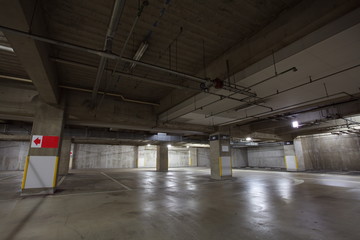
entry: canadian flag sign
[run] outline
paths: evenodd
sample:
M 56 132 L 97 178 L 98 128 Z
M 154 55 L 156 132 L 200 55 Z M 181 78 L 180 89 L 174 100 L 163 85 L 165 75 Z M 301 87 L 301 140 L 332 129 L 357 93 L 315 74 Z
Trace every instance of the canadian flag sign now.
M 31 148 L 58 148 L 59 144 L 59 136 L 47 136 L 37 135 L 33 135 L 32 137 Z

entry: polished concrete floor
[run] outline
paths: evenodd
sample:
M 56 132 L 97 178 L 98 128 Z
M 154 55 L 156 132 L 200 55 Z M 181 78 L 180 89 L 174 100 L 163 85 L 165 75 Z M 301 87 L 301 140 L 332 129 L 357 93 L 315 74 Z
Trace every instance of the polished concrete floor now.
M 209 179 L 209 169 L 201 168 L 177 168 L 165 173 L 158 173 L 151 169 L 110 170 L 106 169 L 74 171 L 63 179 L 56 194 L 51 196 L 20 197 L 19 190 L 22 172 L 0 172 L 0 239 L 127 239 L 186 240 L 190 239 L 219 240 L 239 239 L 244 240 L 260 239 L 289 240 L 321 240 L 360 239 L 360 176 L 354 176 L 239 170 L 233 170 L 233 180 L 213 181 Z

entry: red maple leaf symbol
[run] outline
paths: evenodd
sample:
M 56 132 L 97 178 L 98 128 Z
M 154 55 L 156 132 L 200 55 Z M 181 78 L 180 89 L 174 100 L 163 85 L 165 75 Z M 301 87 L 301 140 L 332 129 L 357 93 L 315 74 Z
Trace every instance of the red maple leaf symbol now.
M 37 145 L 41 143 L 41 140 L 38 138 L 37 137 L 34 141 L 35 144 Z

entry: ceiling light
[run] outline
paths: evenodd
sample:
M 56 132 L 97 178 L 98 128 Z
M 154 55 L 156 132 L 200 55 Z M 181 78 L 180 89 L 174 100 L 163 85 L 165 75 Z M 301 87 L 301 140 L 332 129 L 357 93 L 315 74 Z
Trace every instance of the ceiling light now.
M 0 46 L 0 50 L 11 52 L 14 52 L 13 48 L 7 46 L 1 45 Z
M 189 146 L 186 146 L 186 148 L 189 148 Z
M 140 45 L 133 58 L 133 60 L 139 61 L 147 49 L 149 45 L 148 44 L 147 42 L 142 42 Z M 133 69 L 136 65 L 135 63 L 131 63 L 130 65 L 130 69 Z
M 294 128 L 298 128 L 299 126 L 299 125 L 298 121 L 293 121 L 292 124 L 293 129 Z
M 152 145 L 148 144 L 147 144 L 148 147 Z
M 246 137 L 246 141 L 251 141 L 253 139 L 250 137 Z
M 170 148 L 173 146 L 170 144 L 168 144 L 167 147 Z

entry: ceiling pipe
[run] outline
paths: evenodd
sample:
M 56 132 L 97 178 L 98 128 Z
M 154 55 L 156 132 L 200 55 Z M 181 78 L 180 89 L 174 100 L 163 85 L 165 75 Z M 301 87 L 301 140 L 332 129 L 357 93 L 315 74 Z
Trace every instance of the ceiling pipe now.
M 356 65 L 352 66 L 324 76 L 320 77 L 316 79 L 311 79 L 311 77 L 310 76 L 310 81 L 305 83 L 300 84 L 281 91 L 277 91 L 276 93 L 272 94 L 262 97 L 257 97 L 258 99 L 252 102 L 247 102 L 243 101 L 250 107 L 251 106 L 258 106 L 267 108 L 271 110 L 270 112 L 275 110 L 271 108 L 263 105 L 257 104 L 259 102 L 265 102 L 265 99 L 267 99 L 273 96 L 290 91 L 303 86 L 319 81 L 338 74 L 360 67 L 360 63 Z M 223 100 L 224 99 L 219 99 L 203 105 L 198 107 L 183 114 L 177 116 L 167 121 L 171 121 L 176 119 L 180 117 L 198 110 L 202 110 L 203 108 Z M 240 106 L 236 106 L 238 107 L 228 109 L 219 113 L 210 115 L 209 117 L 212 117 L 227 111 L 235 110 L 236 112 L 236 108 L 240 108 L 239 110 L 244 106 L 242 105 Z M 274 77 L 271 77 L 264 80 L 253 85 L 252 86 L 260 84 L 273 78 Z M 292 68 L 286 70 L 278 75 L 291 71 L 296 71 Z M 348 96 L 353 97 L 352 95 L 348 94 Z M 229 95 L 230 96 L 234 95 L 234 93 Z M 229 122 L 236 121 L 237 120 L 233 120 Z M 240 120 L 243 121 L 242 117 Z
M 105 37 L 105 41 L 103 51 L 110 53 L 111 53 L 112 50 L 113 40 L 123 11 L 125 3 L 125 0 L 115 0 L 111 18 L 109 24 L 107 32 Z M 105 67 L 107 60 L 106 56 L 101 56 L 94 85 L 92 93 L 91 106 L 91 107 L 95 107 L 96 103 L 96 100 L 99 88 Z
M 117 71 L 113 72 L 113 70 L 105 68 L 105 71 L 114 75 L 117 76 L 127 77 L 134 80 L 141 81 L 152 84 L 163 86 L 180 89 L 186 89 L 186 87 L 178 85 L 171 83 L 160 81 L 161 80 L 147 78 L 131 74 Z M 51 58 L 51 60 L 55 62 L 72 66 L 74 66 L 86 69 L 96 70 L 97 68 L 98 67 L 87 64 L 82 63 L 58 58 Z
M 177 71 L 165 68 L 152 64 L 134 60 L 126 57 L 119 56 L 113 53 L 109 53 L 101 50 L 97 50 L 66 42 L 52 39 L 50 38 L 44 37 L 34 34 L 29 33 L 15 29 L 2 26 L 0 26 L 0 31 L 11 33 L 30 38 L 39 41 L 55 45 L 72 49 L 93 54 L 98 56 L 107 58 L 113 60 L 117 60 L 135 64 L 141 66 L 168 73 L 172 74 L 192 80 L 198 82 L 207 84 L 208 80 Z
M 102 91 L 98 91 L 98 94 L 104 95 L 105 94 L 109 96 L 118 97 L 122 99 L 123 101 L 128 102 L 136 103 L 140 104 L 156 106 L 159 106 L 159 104 L 157 103 L 143 101 L 131 99 L 127 98 L 120 94 L 114 93 L 106 93 Z M 0 74 L 0 78 L 23 82 L 32 83 L 32 80 L 30 79 L 18 77 L 11 76 L 5 75 Z M 90 89 L 76 87 L 65 85 L 59 85 L 59 88 L 83 92 L 87 92 L 90 93 L 93 91 Z
M 129 40 L 132 35 L 136 25 L 145 7 L 149 5 L 149 2 L 146 0 L 139 6 L 138 12 L 133 23 L 130 31 L 128 34 L 124 44 L 122 48 L 119 56 L 122 57 L 125 51 Z M 117 59 L 114 67 L 111 73 L 110 79 L 110 83 L 107 83 L 105 90 L 107 93 L 111 82 L 112 82 L 112 77 L 114 76 L 119 63 L 119 59 L 118 61 Z M 103 97 L 102 99 L 98 107 L 100 107 Z M 105 98 L 106 94 L 106 93 L 105 92 L 104 96 Z M 138 60 L 140 59 L 135 59 Z M 105 69 L 105 66 L 104 67 Z M 95 98 L 96 100 L 96 97 Z M 94 105 L 95 107 L 95 104 Z
M 252 118 L 256 118 L 258 119 L 262 117 L 264 115 L 271 113 L 273 114 L 279 112 L 288 110 L 294 107 L 302 107 L 302 105 L 316 101 L 321 100 L 340 95 L 344 95 L 349 97 L 352 98 L 346 102 L 357 100 L 356 99 L 353 95 L 352 95 L 346 92 L 339 92 L 327 96 L 316 98 L 311 100 L 305 101 L 295 104 L 290 105 L 276 109 L 275 109 L 272 111 L 267 111 L 256 114 L 249 116 L 244 117 L 229 121 L 219 124 L 220 127 L 230 125 L 238 122 L 247 120 Z
M 196 88 L 187 86 L 181 86 L 174 84 L 170 83 L 166 83 L 162 81 L 159 80 L 146 78 L 126 73 L 116 71 L 114 74 L 117 75 L 131 78 L 137 80 L 146 82 L 165 86 L 180 89 L 187 89 L 199 92 L 203 92 L 201 89 Z M 96 69 L 96 67 L 94 66 L 82 63 L 56 58 L 52 58 L 50 59 L 56 62 L 69 65 L 74 66 L 90 69 Z M 249 98 L 239 99 L 231 97 L 235 94 L 232 94 L 228 96 L 220 94 L 209 92 L 204 92 L 205 94 L 213 95 L 219 97 L 219 100 L 216 100 L 216 102 L 220 101 L 224 99 L 229 99 L 242 102 L 247 103 L 246 99 Z M 110 71 L 112 70 L 106 69 L 106 71 Z

